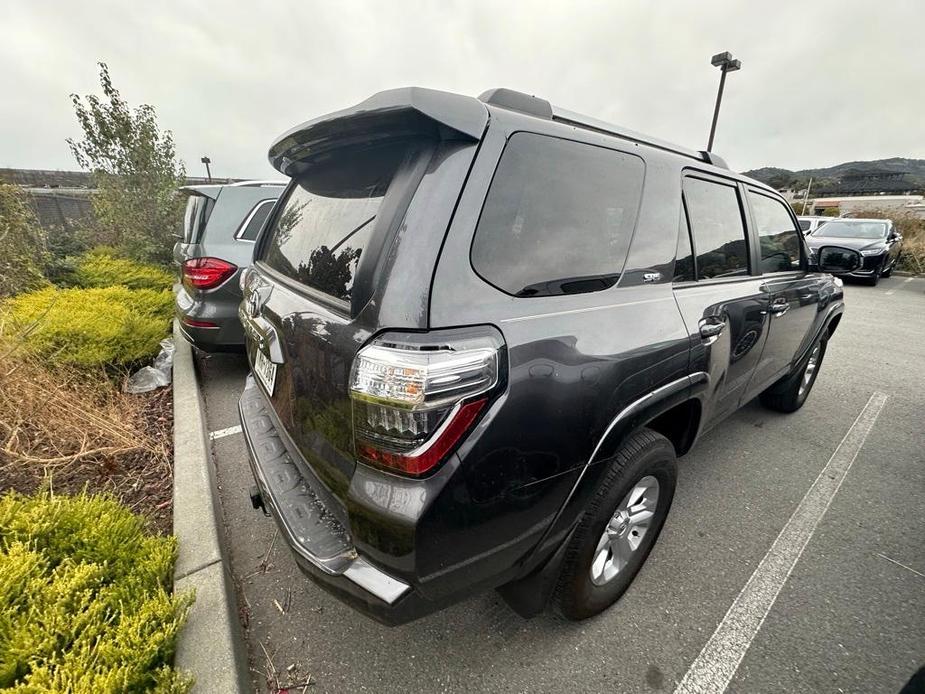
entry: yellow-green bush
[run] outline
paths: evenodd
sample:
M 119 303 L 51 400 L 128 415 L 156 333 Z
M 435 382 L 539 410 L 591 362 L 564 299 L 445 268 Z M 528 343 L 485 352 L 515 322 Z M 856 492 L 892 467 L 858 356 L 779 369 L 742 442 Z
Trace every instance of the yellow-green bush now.
M 176 557 L 176 538 L 154 536 L 145 531 L 144 521 L 110 497 L 82 494 L 74 497 L 56 496 L 47 491 L 28 498 L 13 492 L 0 497 L 0 687 L 22 692 L 120 693 L 125 692 L 187 692 L 191 679 L 171 666 L 177 638 L 193 597 L 171 595 L 171 578 Z
M 77 257 L 69 283 L 84 288 L 94 288 L 114 286 L 123 286 L 133 289 L 169 290 L 174 282 L 173 275 L 161 267 L 132 260 L 118 255 L 114 250 L 106 248 L 97 248 Z
M 78 288 L 62 289 L 53 287 L 16 296 L 6 301 L 0 318 L 6 322 L 5 333 L 14 335 L 23 334 L 26 349 L 53 362 L 82 367 L 125 366 L 150 358 L 157 354 L 160 340 L 167 336 L 174 298 L 170 292 L 117 286 L 102 288 Z

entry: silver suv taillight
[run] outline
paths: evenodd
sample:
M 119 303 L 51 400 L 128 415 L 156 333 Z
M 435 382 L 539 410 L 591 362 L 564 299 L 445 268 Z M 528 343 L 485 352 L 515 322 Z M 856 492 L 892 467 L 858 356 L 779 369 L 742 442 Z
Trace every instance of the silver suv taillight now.
M 444 460 L 470 428 L 499 384 L 503 341 L 494 329 L 481 326 L 471 329 L 456 329 L 445 332 L 384 334 L 360 350 L 352 366 L 350 392 L 353 403 L 353 418 L 356 453 L 365 462 L 409 475 L 423 475 Z

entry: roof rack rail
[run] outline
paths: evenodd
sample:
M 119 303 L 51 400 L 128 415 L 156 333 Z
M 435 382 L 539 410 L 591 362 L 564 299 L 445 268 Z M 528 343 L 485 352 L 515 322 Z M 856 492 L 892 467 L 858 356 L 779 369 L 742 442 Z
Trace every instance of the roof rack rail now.
M 484 92 L 477 98 L 484 103 L 549 120 L 553 119 L 553 108 L 549 101 L 518 91 L 506 88 L 494 88 Z
M 285 181 L 273 180 L 244 180 L 246 181 L 241 181 L 231 184 L 232 187 L 258 187 L 281 186 L 287 185 Z
M 701 151 L 700 153 L 704 161 L 712 165 L 722 168 L 729 169 L 728 165 L 724 159 L 715 153 L 708 151 Z
M 677 145 L 608 123 L 598 119 L 554 107 L 553 112 L 553 120 L 584 129 L 588 129 L 678 154 L 719 167 L 728 168 L 724 160 L 714 153 L 694 150 Z

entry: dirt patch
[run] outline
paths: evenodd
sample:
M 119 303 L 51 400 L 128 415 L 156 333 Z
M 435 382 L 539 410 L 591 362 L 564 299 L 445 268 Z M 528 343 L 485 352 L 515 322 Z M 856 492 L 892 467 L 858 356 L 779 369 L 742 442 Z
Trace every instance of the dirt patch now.
M 51 372 L 35 362 L 25 361 L 8 367 L 0 375 L 0 489 L 31 493 L 46 483 L 57 493 L 72 494 L 87 488 L 92 492 L 109 492 L 130 508 L 149 518 L 152 531 L 167 535 L 172 530 L 172 479 L 173 435 L 172 389 L 168 387 L 143 395 L 124 395 L 107 378 Z

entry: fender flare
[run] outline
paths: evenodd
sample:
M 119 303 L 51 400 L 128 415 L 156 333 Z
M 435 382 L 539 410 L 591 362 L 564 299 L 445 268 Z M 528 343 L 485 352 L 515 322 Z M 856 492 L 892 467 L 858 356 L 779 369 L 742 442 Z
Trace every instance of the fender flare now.
M 593 465 L 613 453 L 619 443 L 631 432 L 673 407 L 694 397 L 704 389 L 710 380 L 709 374 L 701 371 L 689 374 L 661 386 L 629 403 L 613 417 L 601 436 L 565 498 L 527 559 L 526 563 L 530 562 L 553 534 L 559 534 L 566 530 L 565 536 L 570 537 L 570 527 L 565 529 L 559 527 L 562 518 L 568 511 L 568 507 L 574 500 Z

